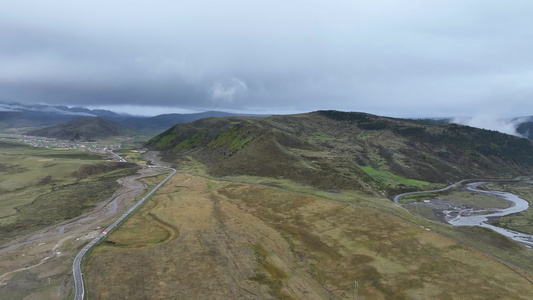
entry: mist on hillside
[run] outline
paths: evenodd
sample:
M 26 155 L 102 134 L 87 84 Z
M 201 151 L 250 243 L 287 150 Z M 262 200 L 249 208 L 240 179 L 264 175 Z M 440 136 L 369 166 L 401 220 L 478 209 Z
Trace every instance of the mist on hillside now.
M 474 127 L 483 129 L 492 130 L 498 131 L 504 133 L 521 137 L 525 137 L 522 134 L 518 133 L 516 129 L 520 123 L 527 121 L 527 117 L 515 118 L 511 119 L 507 118 L 500 118 L 488 115 L 479 115 L 472 117 L 456 117 L 451 120 L 452 123 Z

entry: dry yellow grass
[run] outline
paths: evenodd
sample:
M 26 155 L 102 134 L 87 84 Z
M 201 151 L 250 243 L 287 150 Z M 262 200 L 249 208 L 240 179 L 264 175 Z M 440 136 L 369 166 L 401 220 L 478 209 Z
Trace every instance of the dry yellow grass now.
M 88 282 L 89 296 L 93 299 L 292 299 L 354 299 L 354 279 L 359 283 L 358 299 L 530 299 L 533 294 L 533 285 L 499 262 L 441 236 L 391 216 L 348 205 L 265 187 L 220 182 L 178 173 L 137 213 L 107 239 L 107 243 L 98 246 L 90 256 L 84 273 Z

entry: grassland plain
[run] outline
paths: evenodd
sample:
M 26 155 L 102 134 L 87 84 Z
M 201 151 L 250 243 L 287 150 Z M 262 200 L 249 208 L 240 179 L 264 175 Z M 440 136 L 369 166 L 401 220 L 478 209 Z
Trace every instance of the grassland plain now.
M 448 190 L 440 192 L 433 192 L 414 194 L 404 196 L 399 199 L 399 203 L 405 204 L 409 203 L 418 202 L 426 200 L 441 198 L 450 200 L 457 204 L 463 205 L 467 205 L 472 206 L 478 208 L 503 208 L 508 206 L 508 202 L 497 198 L 483 195 L 477 193 L 465 191 L 459 187 L 454 190 Z
M 139 169 L 130 164 L 121 164 L 103 161 L 101 155 L 76 151 L 62 150 L 48 150 L 10 143 L 1 143 L 0 148 L 0 167 L 3 171 L 0 175 L 0 245 L 5 243 L 15 238 L 51 225 L 74 218 L 94 208 L 98 202 L 109 198 L 119 186 L 116 179 L 133 174 Z
M 70 299 L 74 298 L 71 273 L 73 257 L 77 254 L 81 247 L 100 232 L 101 228 L 109 224 L 115 219 L 117 214 L 113 214 L 114 206 L 119 214 L 127 209 L 138 200 L 138 196 L 145 190 L 146 185 L 152 187 L 162 179 L 157 168 L 143 168 L 140 173 L 122 180 L 124 186 L 112 197 L 119 203 L 115 206 L 115 200 L 106 204 L 102 203 L 94 210 L 78 219 L 61 223 L 61 225 L 49 227 L 36 233 L 25 236 L 20 245 L 13 249 L 5 248 L 0 249 L 0 300 L 25 299 Z M 132 178 L 142 176 L 142 180 L 133 180 Z M 29 239 L 35 241 L 26 244 Z M 157 178 L 145 176 L 156 176 Z
M 399 202 L 404 204 L 408 203 L 415 204 L 413 205 L 403 206 L 414 214 L 419 215 L 430 220 L 441 222 L 435 214 L 436 212 L 431 208 L 426 206 L 421 200 L 439 201 L 443 200 L 448 202 L 450 205 L 463 206 L 469 206 L 475 209 L 498 208 L 504 208 L 508 207 L 509 203 L 502 199 L 468 191 L 460 190 L 458 191 L 449 192 L 438 194 L 422 194 L 415 197 L 408 198 L 405 200 L 401 199 Z
M 443 197 L 452 201 L 457 204 L 469 206 L 473 208 L 483 209 L 486 208 L 504 208 L 508 207 L 509 203 L 502 199 L 496 197 L 492 197 L 468 191 L 462 190 L 458 190 L 447 194 Z
M 418 226 L 386 213 L 391 210 L 408 219 L 409 214 L 400 208 L 384 205 L 383 213 L 360 205 L 377 202 L 360 194 L 353 204 L 338 203 L 303 194 L 293 193 L 270 187 L 217 181 L 186 174 L 177 174 L 136 214 L 95 249 L 88 259 L 85 272 L 90 297 L 94 299 L 147 299 L 221 299 L 354 299 L 354 280 L 359 283 L 358 299 L 530 299 L 533 294 L 533 285 L 514 271 L 492 258 Z M 531 251 L 512 242 L 516 252 Z M 449 226 L 437 225 L 450 230 L 456 230 Z M 531 275 L 519 270 L 522 275 Z
M 32 202 L 36 195 L 40 194 L 44 191 L 48 192 L 53 189 L 64 184 L 71 184 L 78 179 L 71 175 L 85 164 L 94 163 L 102 160 L 102 156 L 89 153 L 70 152 L 51 150 L 46 150 L 35 148 L 21 144 L 0 142 L 0 191 L 0 217 L 5 217 L 16 213 L 15 207 Z
M 134 176 L 123 177 L 137 171 L 137 167 L 126 164 L 118 165 L 114 163 L 103 161 L 102 156 L 90 153 L 66 150 L 55 150 L 30 147 L 22 144 L 8 143 L 0 147 L 1 164 L 4 166 L 0 176 L 0 183 L 7 192 L 0 194 L 1 199 L 10 199 L 15 193 L 19 193 L 18 202 L 4 203 L 1 212 L 11 208 L 10 215 L 2 219 L 7 222 L 0 225 L 0 238 L 8 240 L 9 235 L 16 239 L 0 246 L 0 300 L 25 299 L 73 299 L 71 270 L 73 258 L 85 243 L 100 232 L 101 228 L 110 224 L 117 214 L 126 210 L 138 199 L 147 186 L 152 187 L 161 181 L 162 177 L 160 170 L 155 168 L 143 168 Z M 71 219 L 72 215 L 76 215 L 81 212 L 81 216 Z M 17 224 L 23 227 L 11 230 Z M 121 187 L 118 191 L 117 177 Z M 133 178 L 144 177 L 140 181 Z
M 150 163 L 142 155 L 146 152 L 141 150 L 140 150 L 122 149 L 124 150 L 119 150 L 114 152 L 119 155 L 125 159 L 126 161 L 134 163 L 138 165 L 147 165 Z

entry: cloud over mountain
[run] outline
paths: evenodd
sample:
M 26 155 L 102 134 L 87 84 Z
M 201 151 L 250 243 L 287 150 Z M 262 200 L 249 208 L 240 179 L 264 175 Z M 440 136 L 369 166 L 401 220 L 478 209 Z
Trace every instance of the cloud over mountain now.
M 115 105 L 177 107 L 194 110 L 210 109 L 280 111 L 308 111 L 322 109 L 361 111 L 394 116 L 432 116 L 475 115 L 483 106 L 504 103 L 508 110 L 504 112 L 497 111 L 498 116 L 523 115 L 522 111 L 533 111 L 531 79 L 533 40 L 527 38 L 533 22 L 529 12 L 533 10 L 533 2 L 521 0 L 512 2 L 467 0 L 462 2 L 409 0 L 400 2 L 384 1 L 341 1 L 333 3 L 314 1 L 273 2 L 269 1 L 208 1 L 180 2 L 160 0 L 150 2 L 106 1 L 77 2 L 24 0 L 1 2 L 0 7 L 0 37 L 3 45 L 0 49 L 0 89 L 4 98 L 23 103 L 44 103 L 56 105 Z

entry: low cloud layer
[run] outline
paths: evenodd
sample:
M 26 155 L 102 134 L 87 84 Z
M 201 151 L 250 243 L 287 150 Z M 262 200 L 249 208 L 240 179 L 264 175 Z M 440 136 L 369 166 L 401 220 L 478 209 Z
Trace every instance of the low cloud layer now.
M 383 115 L 409 117 L 475 116 L 486 106 L 504 108 L 490 112 L 492 117 L 533 115 L 533 59 L 533 41 L 531 37 L 533 2 L 520 0 L 510 2 L 470 0 L 342 1 L 179 1 L 157 0 L 151 2 L 98 0 L 85 2 L 21 0 L 0 2 L 0 101 L 70 105 L 128 107 L 152 106 L 191 110 L 219 109 L 261 112 L 289 112 L 328 109 L 368 112 Z
M 452 123 L 460 124 L 483 129 L 499 131 L 500 132 L 512 135 L 523 137 L 521 134 L 516 131 L 516 129 L 519 124 L 528 120 L 527 118 L 517 118 L 507 119 L 497 118 L 490 116 L 476 116 L 467 118 L 463 117 L 457 117 L 452 119 Z

